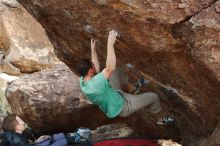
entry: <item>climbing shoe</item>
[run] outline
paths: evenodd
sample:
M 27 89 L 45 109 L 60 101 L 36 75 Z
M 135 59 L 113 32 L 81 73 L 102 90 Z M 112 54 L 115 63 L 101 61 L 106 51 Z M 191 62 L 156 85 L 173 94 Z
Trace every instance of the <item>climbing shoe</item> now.
M 175 119 L 173 117 L 167 116 L 168 117 L 164 117 L 158 120 L 157 123 L 159 125 L 171 125 L 175 123 Z
M 133 94 L 139 94 L 141 90 L 141 87 L 148 85 L 150 82 L 149 80 L 145 80 L 143 76 L 135 83 L 134 87 L 135 85 L 135 88 L 133 92 Z

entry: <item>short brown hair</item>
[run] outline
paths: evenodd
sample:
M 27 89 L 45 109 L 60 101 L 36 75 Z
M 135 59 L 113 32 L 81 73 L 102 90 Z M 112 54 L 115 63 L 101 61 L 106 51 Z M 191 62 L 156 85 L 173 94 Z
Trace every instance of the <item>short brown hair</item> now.
M 17 120 L 16 119 L 17 116 L 14 114 L 10 114 L 4 118 L 2 125 L 2 129 L 5 131 L 15 131 L 16 126 L 19 124 Z
M 83 59 L 79 62 L 78 66 L 80 75 L 84 77 L 86 76 L 90 68 L 91 70 L 92 66 L 92 62 L 88 59 Z

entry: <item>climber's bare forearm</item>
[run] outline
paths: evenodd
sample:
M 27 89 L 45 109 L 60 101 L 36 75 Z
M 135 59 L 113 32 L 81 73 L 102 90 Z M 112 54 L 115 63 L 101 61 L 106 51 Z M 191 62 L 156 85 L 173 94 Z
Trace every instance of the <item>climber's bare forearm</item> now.
M 106 67 L 103 71 L 104 75 L 106 79 L 110 79 L 109 78 L 114 70 L 115 70 L 116 66 L 116 57 L 114 48 L 114 44 L 116 40 L 116 36 L 117 36 L 115 31 L 113 29 L 109 34 L 108 38 L 107 51 Z
M 95 47 L 96 43 L 96 40 L 93 40 L 92 38 L 91 43 L 91 51 L 92 63 L 93 63 L 96 70 L 96 73 L 99 73 L 100 71 L 100 65 L 98 59 L 96 49 L 96 45 Z

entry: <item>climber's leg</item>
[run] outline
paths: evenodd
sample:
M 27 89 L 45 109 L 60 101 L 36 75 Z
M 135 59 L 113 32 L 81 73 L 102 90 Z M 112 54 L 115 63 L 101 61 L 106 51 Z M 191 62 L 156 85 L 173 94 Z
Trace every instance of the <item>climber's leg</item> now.
M 125 99 L 125 105 L 120 114 L 119 115 L 120 117 L 124 117 L 128 116 L 138 110 L 144 107 L 148 107 L 150 112 L 153 113 L 157 113 L 161 110 L 159 97 L 158 96 L 156 93 L 150 92 L 137 95 L 133 95 L 122 92 L 121 93 Z

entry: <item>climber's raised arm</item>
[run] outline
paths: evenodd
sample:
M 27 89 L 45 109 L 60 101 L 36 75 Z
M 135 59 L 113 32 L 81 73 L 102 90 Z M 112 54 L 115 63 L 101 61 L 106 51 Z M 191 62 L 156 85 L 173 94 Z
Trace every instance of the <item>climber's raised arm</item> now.
M 116 66 L 116 57 L 114 47 L 114 43 L 116 42 L 117 32 L 113 30 L 109 32 L 107 47 L 107 53 L 106 66 L 103 71 L 103 73 L 106 79 L 110 79 L 109 78 L 114 70 L 115 70 Z
M 91 39 L 91 54 L 92 62 L 94 65 L 96 72 L 97 73 L 101 72 L 100 71 L 100 66 L 97 55 L 96 48 L 96 41 L 98 40 Z

